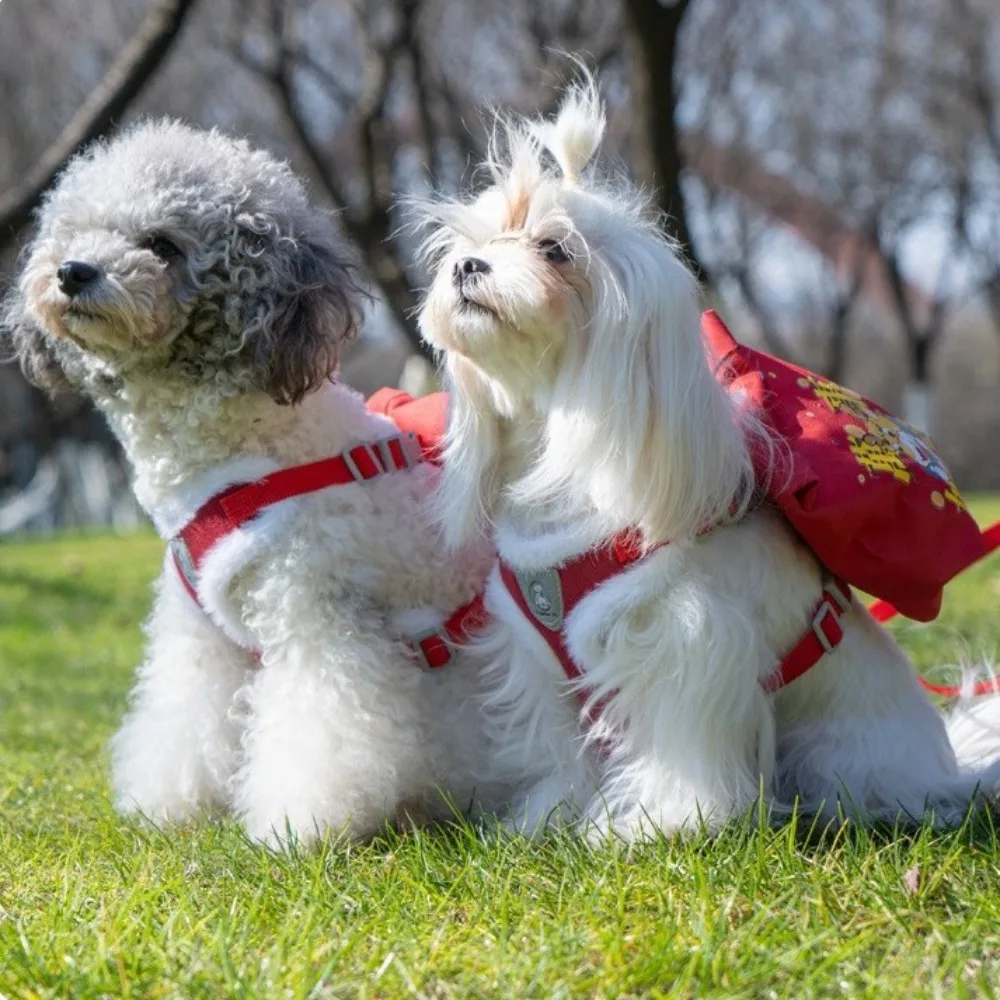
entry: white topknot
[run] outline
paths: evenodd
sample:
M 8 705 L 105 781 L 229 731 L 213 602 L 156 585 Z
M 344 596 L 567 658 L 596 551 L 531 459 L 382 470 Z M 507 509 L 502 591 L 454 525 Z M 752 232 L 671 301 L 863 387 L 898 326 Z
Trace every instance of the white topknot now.
M 567 91 L 555 119 L 532 122 L 529 127 L 532 135 L 555 159 L 567 183 L 576 184 L 597 152 L 603 140 L 606 129 L 605 109 L 593 77 L 584 70 L 584 77 Z

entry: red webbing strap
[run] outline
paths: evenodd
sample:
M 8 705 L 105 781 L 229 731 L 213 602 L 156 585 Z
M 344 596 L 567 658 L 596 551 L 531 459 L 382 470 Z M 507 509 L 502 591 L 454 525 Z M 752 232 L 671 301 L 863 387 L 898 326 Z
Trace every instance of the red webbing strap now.
M 257 481 L 226 492 L 219 499 L 225 513 L 235 528 L 256 516 L 261 510 L 278 502 L 334 486 L 373 479 L 387 472 L 403 470 L 423 460 L 415 436 L 411 434 L 404 437 L 397 437 L 370 444 L 359 445 L 335 457 L 276 471 Z M 412 441 L 412 447 L 408 449 L 407 441 Z
M 635 532 L 627 531 L 615 536 L 606 543 L 574 558 L 557 569 L 562 607 L 562 622 L 566 620 L 581 600 L 601 584 L 646 555 Z M 525 616 L 535 627 L 555 655 L 568 679 L 575 680 L 580 677 L 581 673 L 565 645 L 563 624 L 553 628 L 545 624 L 533 613 L 523 592 L 516 571 L 501 560 L 500 573 L 507 590 Z M 581 700 L 586 700 L 586 692 L 580 691 Z
M 760 682 L 765 692 L 772 693 L 789 684 L 805 673 L 839 645 L 843 638 L 842 616 L 851 608 L 852 598 L 851 588 L 842 580 L 834 577 L 825 582 L 821 598 L 814 611 L 810 626 L 798 643 L 782 660 L 777 669 Z
M 844 634 L 841 619 L 851 606 L 852 593 L 847 583 L 838 578 L 829 578 L 826 582 L 820 599 L 813 613 L 809 629 L 773 672 L 761 682 L 764 691 L 771 693 L 790 683 L 805 673 L 841 643 Z M 638 543 L 634 533 L 625 532 L 615 537 L 607 544 L 578 557 L 558 570 L 563 606 L 563 623 L 582 598 L 601 583 L 643 558 L 650 550 L 644 550 Z M 568 679 L 575 680 L 582 676 L 565 643 L 564 626 L 549 628 L 530 609 L 515 572 L 502 561 L 499 568 L 504 584 L 522 612 L 550 647 Z M 579 693 L 581 700 L 586 700 L 587 693 L 583 689 Z
M 367 481 L 386 473 L 407 469 L 423 460 L 416 437 L 411 434 L 356 446 L 337 456 L 276 471 L 256 481 L 231 487 L 208 500 L 178 535 L 186 545 L 195 569 L 199 569 L 203 557 L 215 542 L 255 517 L 264 509 L 279 502 L 334 486 Z
M 175 566 L 187 591 L 198 604 L 198 576 L 205 557 L 215 544 L 255 517 L 264 509 L 279 502 L 334 486 L 367 481 L 386 473 L 405 470 L 424 460 L 414 434 L 406 434 L 376 442 L 358 445 L 334 457 L 276 471 L 254 482 L 232 486 L 211 498 L 198 510 L 192 519 L 170 542 Z
M 1000 520 L 982 531 L 981 535 L 983 546 L 979 557 L 964 568 L 967 568 L 994 551 L 1000 548 Z M 869 605 L 868 609 L 877 622 L 885 623 L 895 617 L 899 612 L 892 604 L 884 600 L 876 600 Z M 928 692 L 944 697 L 959 697 L 964 693 L 961 685 L 937 685 L 926 680 L 921 676 L 917 676 L 921 686 Z M 972 686 L 970 692 L 972 696 L 1000 693 L 1000 678 L 992 678 L 988 680 L 977 681 Z
M 427 668 L 435 669 L 448 665 L 452 656 L 452 645 L 462 645 L 485 624 L 487 617 L 482 594 L 477 594 L 472 601 L 456 610 L 443 624 L 440 628 L 413 640 L 410 645 L 414 652 Z
M 335 486 L 368 481 L 386 473 L 405 470 L 426 460 L 416 435 L 409 432 L 399 436 L 356 446 L 338 456 L 276 471 L 254 482 L 232 486 L 208 500 L 196 513 L 192 520 L 170 541 L 173 560 L 180 580 L 191 598 L 201 607 L 197 586 L 198 576 L 205 557 L 214 545 L 268 507 L 285 500 Z M 410 643 L 411 647 L 429 668 L 444 666 L 451 658 L 450 643 L 461 645 L 486 621 L 482 595 L 477 595 L 471 602 L 455 611 L 439 629 Z

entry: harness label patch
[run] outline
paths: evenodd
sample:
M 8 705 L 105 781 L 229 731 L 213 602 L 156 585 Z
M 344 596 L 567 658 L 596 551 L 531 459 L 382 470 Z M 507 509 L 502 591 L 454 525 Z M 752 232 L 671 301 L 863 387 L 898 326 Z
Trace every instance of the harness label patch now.
M 515 574 L 526 605 L 538 622 L 551 631 L 561 630 L 564 620 L 564 606 L 559 575 L 555 570 L 543 570 Z

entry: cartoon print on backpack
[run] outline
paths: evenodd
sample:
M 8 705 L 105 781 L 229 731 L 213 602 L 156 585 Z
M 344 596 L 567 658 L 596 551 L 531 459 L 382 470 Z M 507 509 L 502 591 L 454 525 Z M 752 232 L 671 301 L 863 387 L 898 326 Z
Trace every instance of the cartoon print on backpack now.
M 796 384 L 801 388 L 808 388 L 834 411 L 848 413 L 858 418 L 859 424 L 847 424 L 844 429 L 850 439 L 849 447 L 859 463 L 870 476 L 884 471 L 892 474 L 898 481 L 909 484 L 913 479 L 912 464 L 947 485 L 944 492 L 934 491 L 930 496 L 936 507 L 950 501 L 960 512 L 967 509 L 949 472 L 927 436 L 912 426 L 876 408 L 856 392 L 819 377 L 810 375 L 799 378 Z

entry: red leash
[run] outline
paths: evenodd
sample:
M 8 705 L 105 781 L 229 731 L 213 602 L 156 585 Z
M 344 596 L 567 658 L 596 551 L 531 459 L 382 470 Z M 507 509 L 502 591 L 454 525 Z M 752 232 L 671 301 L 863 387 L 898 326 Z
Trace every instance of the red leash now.
M 1000 548 L 1000 522 L 997 522 L 982 532 L 983 549 L 976 561 Z M 877 622 L 884 623 L 890 620 L 898 614 L 897 609 L 887 601 L 878 600 L 869 605 L 868 609 Z M 931 693 L 946 697 L 959 697 L 962 693 L 962 687 L 953 685 L 936 685 L 921 677 L 917 678 L 924 689 Z M 1000 692 L 1000 678 L 976 682 L 972 689 L 972 695 L 992 694 Z

